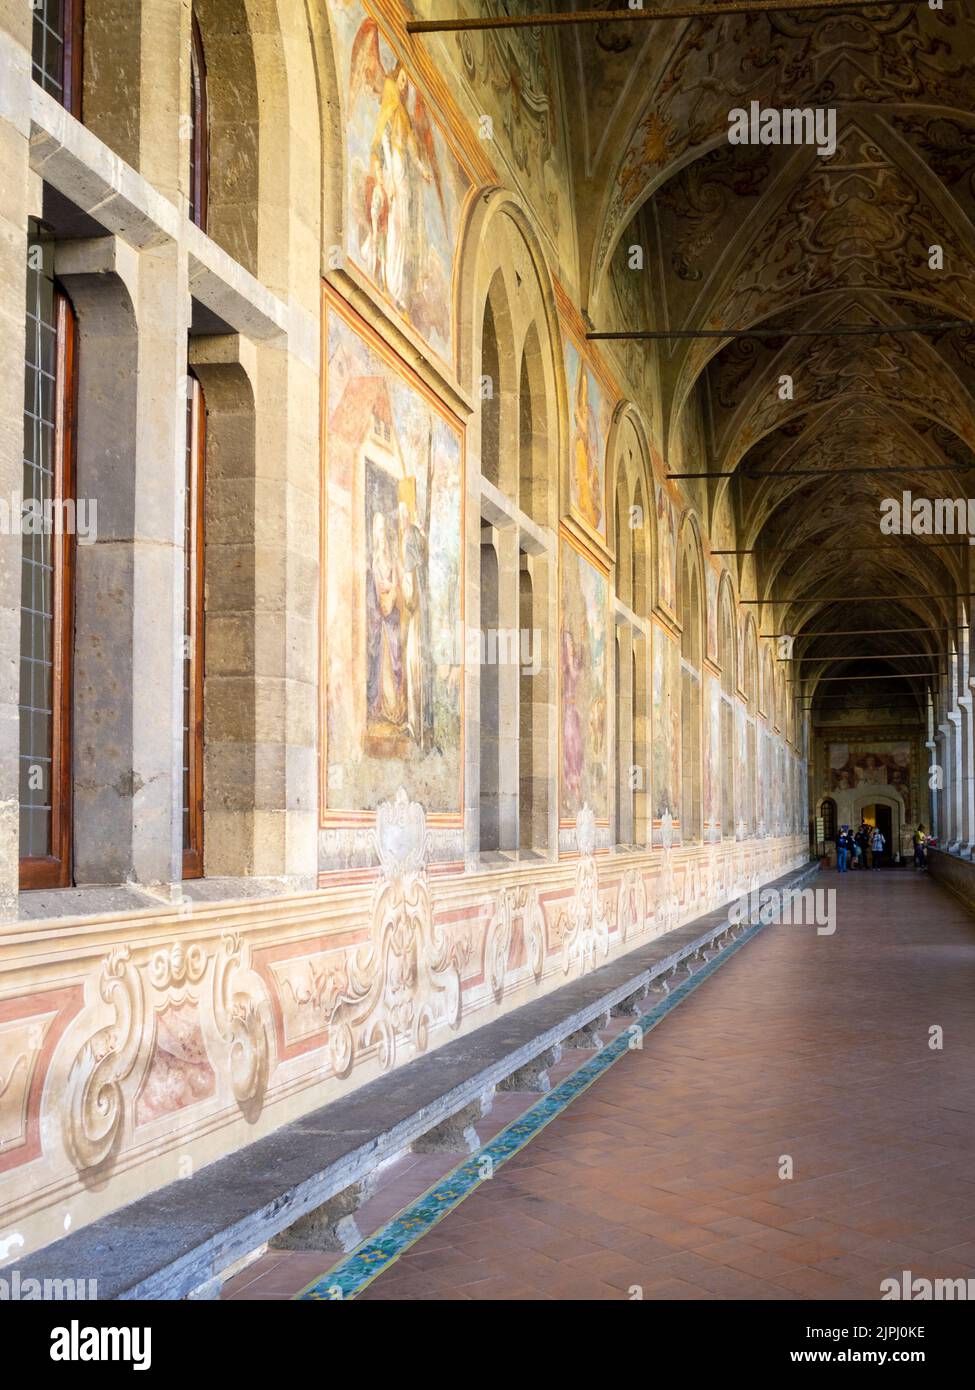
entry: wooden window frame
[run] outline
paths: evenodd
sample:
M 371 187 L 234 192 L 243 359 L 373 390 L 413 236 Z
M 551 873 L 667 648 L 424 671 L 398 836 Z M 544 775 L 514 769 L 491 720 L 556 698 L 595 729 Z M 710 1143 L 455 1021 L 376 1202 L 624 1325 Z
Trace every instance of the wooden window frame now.
M 83 66 L 84 0 L 62 0 L 62 21 L 61 36 L 62 56 L 60 104 L 73 116 L 80 120 L 82 112 Z
M 206 407 L 203 389 L 195 375 L 190 373 L 188 424 L 190 435 L 187 451 L 186 503 L 187 509 L 186 531 L 192 541 L 185 556 L 186 612 L 189 618 L 185 659 L 189 665 L 190 704 L 188 732 L 184 734 L 188 745 L 188 834 L 184 836 L 183 879 L 203 877 L 203 762 L 204 740 L 203 702 L 204 698 L 204 560 L 205 556 L 204 503 L 206 446 Z M 185 780 L 182 794 L 186 796 Z
M 84 0 L 65 0 L 64 51 L 63 104 L 70 114 L 80 120 L 82 111 L 83 73 Z
M 191 61 L 191 129 L 190 160 L 190 220 L 203 231 L 207 231 L 209 200 L 209 171 L 210 157 L 209 112 L 207 85 L 207 68 L 202 36 L 195 11 L 192 16 Z
M 75 536 L 62 531 L 52 536 L 52 561 L 54 577 L 52 652 L 51 855 L 20 858 L 20 886 L 22 890 L 70 886 L 71 881 L 72 815 L 72 684 L 75 554 Z M 54 439 L 55 499 L 75 498 L 77 407 L 77 321 L 69 299 L 55 283 L 57 339 L 55 429 Z

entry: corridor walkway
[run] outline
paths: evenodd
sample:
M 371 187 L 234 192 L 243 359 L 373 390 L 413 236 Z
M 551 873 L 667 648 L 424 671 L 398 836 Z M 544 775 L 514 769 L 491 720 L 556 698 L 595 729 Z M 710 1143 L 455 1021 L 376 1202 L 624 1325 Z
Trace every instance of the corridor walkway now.
M 525 1147 L 356 1296 L 367 1299 L 710 1299 L 880 1298 L 880 1280 L 889 1277 L 975 1277 L 975 920 L 929 877 L 894 870 L 873 874 L 823 874 L 817 884 L 836 890 L 836 934 L 819 936 L 813 927 L 770 926 L 760 932 L 645 1036 L 643 1050 L 628 1052 Z M 944 1031 L 941 1051 L 928 1046 L 935 1025 Z M 249 1293 L 243 1278 L 235 1297 L 258 1296 L 259 1278 Z M 306 1284 L 315 1256 L 301 1255 Z M 790 1158 L 793 1177 L 779 1177 Z

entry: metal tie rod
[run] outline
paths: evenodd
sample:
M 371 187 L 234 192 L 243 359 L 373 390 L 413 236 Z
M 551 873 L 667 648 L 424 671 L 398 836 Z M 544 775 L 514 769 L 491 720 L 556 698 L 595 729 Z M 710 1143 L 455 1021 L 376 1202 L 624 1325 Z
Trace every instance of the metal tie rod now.
M 946 676 L 946 671 L 936 668 L 931 670 L 912 673 L 886 673 L 882 675 L 860 676 L 853 677 L 848 676 L 821 677 L 817 678 L 817 684 L 826 683 L 844 682 L 848 684 L 852 682 L 882 680 L 916 680 L 939 676 Z
M 692 18 L 712 18 L 761 13 L 800 13 L 806 11 L 860 11 L 873 8 L 902 7 L 917 0 L 833 0 L 832 4 L 823 0 L 792 0 L 791 4 L 778 0 L 739 0 L 732 3 L 682 5 L 674 8 L 656 9 L 586 10 L 573 13 L 542 13 L 513 16 L 508 15 L 485 18 L 458 17 L 436 20 L 411 20 L 406 23 L 406 32 L 415 34 L 500 29 L 553 27 L 571 25 L 654 22 Z
M 744 328 L 591 331 L 586 334 L 587 340 L 610 341 L 637 341 L 757 338 L 766 339 L 825 336 L 882 336 L 893 333 L 918 333 L 927 334 L 975 327 L 975 320 L 963 319 L 953 319 L 879 325 L 837 324 L 818 327 L 784 328 Z
M 760 547 L 710 550 L 710 554 L 716 556 L 763 553 L 777 554 L 798 553 L 808 549 L 821 553 L 841 553 L 848 555 L 869 551 L 899 550 L 899 545 L 889 542 L 866 544 L 860 544 L 853 547 L 843 546 L 824 546 L 814 541 L 788 546 L 775 545 Z M 966 540 L 922 542 L 921 548 L 933 548 L 967 546 L 970 542 Z M 921 542 L 921 538 L 909 534 L 898 538 Z
M 902 659 L 922 659 L 928 661 L 935 658 L 951 656 L 952 652 L 905 652 L 886 654 L 838 654 L 795 656 L 782 659 L 797 662 L 830 661 L 874 661 Z
M 939 599 L 975 596 L 972 592 L 966 593 L 953 593 L 873 594 L 848 594 L 811 597 L 771 596 L 766 598 L 753 600 L 739 599 L 739 604 L 756 605 L 781 603 L 789 605 L 855 601 L 859 602 L 874 601 L 892 602 L 897 601 L 935 598 Z
M 730 471 L 714 470 L 666 474 L 667 479 L 726 478 L 740 477 L 745 479 L 768 478 L 780 479 L 794 476 L 842 478 L 849 475 L 851 470 L 847 468 L 760 470 L 750 469 L 744 466 Z M 859 468 L 855 470 L 857 476 L 868 474 L 882 475 L 910 474 L 915 475 L 957 473 L 975 470 L 975 463 L 965 464 L 947 462 L 943 465 L 933 465 L 928 467 L 908 466 L 883 466 Z
M 842 630 L 811 630 L 807 632 L 783 632 L 772 634 L 759 633 L 759 638 L 768 640 L 782 638 L 792 638 L 796 640 L 810 639 L 821 636 L 852 635 L 859 636 L 914 632 L 930 632 L 935 630 L 929 625 L 914 627 L 858 629 Z M 959 631 L 967 631 L 969 625 L 961 624 Z

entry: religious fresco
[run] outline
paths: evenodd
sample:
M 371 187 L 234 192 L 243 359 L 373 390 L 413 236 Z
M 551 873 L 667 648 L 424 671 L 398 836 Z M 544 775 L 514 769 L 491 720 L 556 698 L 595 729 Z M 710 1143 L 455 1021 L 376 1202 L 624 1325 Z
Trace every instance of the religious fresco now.
M 658 821 L 668 814 L 676 821 L 680 819 L 680 755 L 681 751 L 680 728 L 680 645 L 655 625 L 652 636 L 652 735 L 653 817 Z
M 611 406 L 592 369 L 582 356 L 574 342 L 566 337 L 565 346 L 566 379 L 570 414 L 569 428 L 570 448 L 569 471 L 569 508 L 598 535 L 605 539 L 606 527 L 605 510 L 606 444 L 611 418 Z
M 659 566 L 659 595 L 661 605 L 672 613 L 676 614 L 676 569 L 677 565 L 676 522 L 674 503 L 665 488 L 657 486 L 657 531 Z
M 748 808 L 747 787 L 751 773 L 748 762 L 748 727 L 745 707 L 737 700 L 735 706 L 735 743 L 738 774 L 735 779 L 736 822 L 741 822 L 745 820 Z M 738 827 L 736 823 L 736 835 Z
M 324 517 L 326 586 L 324 599 L 326 804 L 329 812 L 367 812 L 405 786 L 431 815 L 461 813 L 462 609 L 462 519 L 463 457 L 460 431 L 388 352 L 383 354 L 329 303 L 326 312 L 326 383 Z
M 707 739 L 705 751 L 705 795 L 704 806 L 706 821 L 715 826 L 721 819 L 721 776 L 720 753 L 721 727 L 721 688 L 718 679 L 707 676 L 708 701 Z
M 830 743 L 827 748 L 829 787 L 830 792 L 856 791 L 864 792 L 874 788 L 899 792 L 904 801 L 905 815 L 909 818 L 911 814 L 911 744 L 907 740 L 868 744 Z
M 356 0 L 329 0 L 340 80 L 346 103 L 345 115 L 347 220 L 346 250 L 350 258 L 441 357 L 450 360 L 453 346 L 452 299 L 453 265 L 464 201 L 471 187 L 470 177 L 449 146 L 414 78 L 369 12 Z
M 568 147 L 557 41 L 552 32 L 543 28 L 469 31 L 444 37 L 455 50 L 453 69 L 477 121 L 491 120 L 490 155 L 503 181 L 506 174 L 538 217 L 538 224 L 555 262 L 565 267 L 576 263 L 576 246 Z M 534 0 L 458 0 L 456 13 L 482 17 L 527 14 L 534 8 Z M 438 19 L 444 12 L 439 0 L 413 0 L 417 17 Z
M 589 805 L 598 820 L 608 818 L 607 677 L 607 639 L 608 579 L 563 538 L 560 561 L 560 601 L 561 799 L 560 813 L 563 818 L 575 818 L 583 805 Z

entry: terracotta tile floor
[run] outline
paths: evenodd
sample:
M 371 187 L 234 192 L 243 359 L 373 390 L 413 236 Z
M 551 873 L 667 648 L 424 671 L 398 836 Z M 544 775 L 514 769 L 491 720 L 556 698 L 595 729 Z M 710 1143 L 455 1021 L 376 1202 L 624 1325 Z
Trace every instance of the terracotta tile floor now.
M 627 1054 L 519 1153 L 358 1296 L 367 1300 L 622 1299 L 638 1287 L 644 1299 L 878 1299 L 880 1279 L 908 1269 L 917 1277 L 975 1277 L 975 921 L 931 879 L 894 869 L 876 874 L 823 875 L 817 885 L 837 889 L 835 936 L 817 936 L 813 927 L 768 926 L 648 1034 L 643 1050 Z M 226 1286 L 225 1298 L 287 1298 L 342 1257 L 311 1254 L 266 1254 Z M 409 1156 L 399 1160 L 361 1216 L 360 1229 L 369 1233 L 461 1160 L 459 1155 Z M 485 1140 L 533 1101 L 532 1096 L 505 1094 L 480 1134 Z M 929 1028 L 943 1028 L 943 1050 L 929 1048 Z M 579 1052 L 562 1062 L 556 1080 L 586 1057 Z M 778 1176 L 785 1155 L 792 1159 L 793 1178 Z

